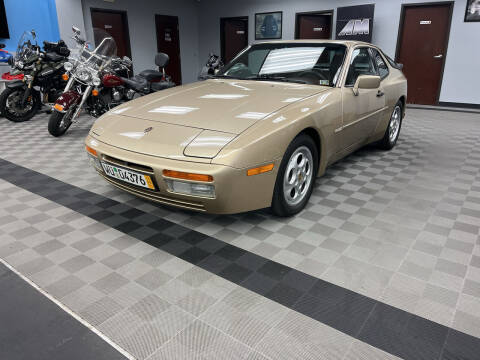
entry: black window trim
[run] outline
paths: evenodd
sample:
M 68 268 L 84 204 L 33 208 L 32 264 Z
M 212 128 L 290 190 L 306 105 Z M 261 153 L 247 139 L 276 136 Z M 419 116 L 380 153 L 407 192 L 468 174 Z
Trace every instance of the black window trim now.
M 353 52 L 358 49 L 367 49 L 368 52 L 371 60 L 375 68 L 375 70 L 378 76 L 378 70 L 376 66 L 376 64 L 373 58 L 372 59 L 372 54 L 370 50 L 373 47 L 366 45 L 358 45 L 352 48 L 351 49 L 351 53 L 349 59 L 349 64 L 347 65 L 346 72 L 344 77 L 343 86 L 347 88 L 353 88 L 355 84 L 351 85 L 347 85 L 346 82 L 348 77 L 348 73 L 350 69 Z
M 380 76 L 381 80 L 383 80 L 390 75 L 390 70 L 388 64 L 387 66 L 388 62 L 383 55 L 383 53 L 378 49 L 374 47 L 369 47 L 370 53 L 371 56 L 375 67 L 377 72 L 377 75 Z M 379 54 L 383 61 L 386 66 L 387 70 L 387 74 L 383 76 L 380 75 L 380 73 L 377 62 L 376 63 L 375 57 L 374 50 Z

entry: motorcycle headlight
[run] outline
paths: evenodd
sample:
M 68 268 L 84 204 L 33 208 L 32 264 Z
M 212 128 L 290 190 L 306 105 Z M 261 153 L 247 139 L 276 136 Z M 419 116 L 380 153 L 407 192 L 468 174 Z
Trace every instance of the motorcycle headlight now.
M 75 75 L 80 81 L 85 82 L 86 82 L 90 81 L 91 77 L 91 75 L 89 71 L 85 69 L 81 68 L 80 68 L 76 71 Z
M 94 76 L 92 79 L 92 82 L 94 86 L 98 86 L 102 83 L 101 82 L 100 78 Z
M 73 64 L 70 62 L 65 62 L 64 65 L 64 69 L 67 71 L 71 71 L 73 68 Z

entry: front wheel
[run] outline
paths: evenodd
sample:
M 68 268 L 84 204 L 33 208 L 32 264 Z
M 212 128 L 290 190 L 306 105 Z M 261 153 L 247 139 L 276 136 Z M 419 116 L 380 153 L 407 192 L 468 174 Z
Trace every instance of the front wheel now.
M 48 130 L 51 135 L 55 137 L 58 137 L 64 134 L 72 124 L 72 117 L 75 112 L 76 107 L 72 106 L 66 113 L 62 113 L 57 111 L 55 111 L 51 114 L 48 125 Z
M 284 217 L 296 214 L 304 208 L 308 201 L 311 195 L 318 170 L 319 156 L 317 147 L 313 139 L 306 134 L 299 134 L 288 147 L 280 165 L 276 181 L 272 202 L 272 211 L 275 215 Z
M 18 88 L 6 88 L 0 96 L 0 113 L 9 120 L 15 122 L 22 122 L 30 120 L 39 110 L 41 107 L 40 93 L 32 89 L 31 93 L 24 102 L 23 100 L 26 89 L 25 87 L 20 87 Z

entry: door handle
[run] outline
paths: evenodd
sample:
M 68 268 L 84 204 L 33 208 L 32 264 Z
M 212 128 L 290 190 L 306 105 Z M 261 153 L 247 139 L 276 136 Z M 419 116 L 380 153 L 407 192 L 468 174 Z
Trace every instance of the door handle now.
M 443 56 L 443 54 L 439 54 L 435 56 L 432 56 L 436 59 L 441 59 Z
M 376 95 L 377 97 L 381 97 L 384 96 L 385 93 L 383 91 L 379 90 L 378 91 Z

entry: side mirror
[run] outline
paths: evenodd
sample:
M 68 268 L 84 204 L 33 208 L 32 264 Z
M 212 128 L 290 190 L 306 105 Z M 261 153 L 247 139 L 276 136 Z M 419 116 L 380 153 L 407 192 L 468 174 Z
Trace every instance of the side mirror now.
M 381 81 L 381 80 L 380 76 L 372 75 L 359 75 L 357 79 L 353 88 L 353 92 L 356 97 L 359 93 L 359 89 L 375 89 L 379 88 Z

